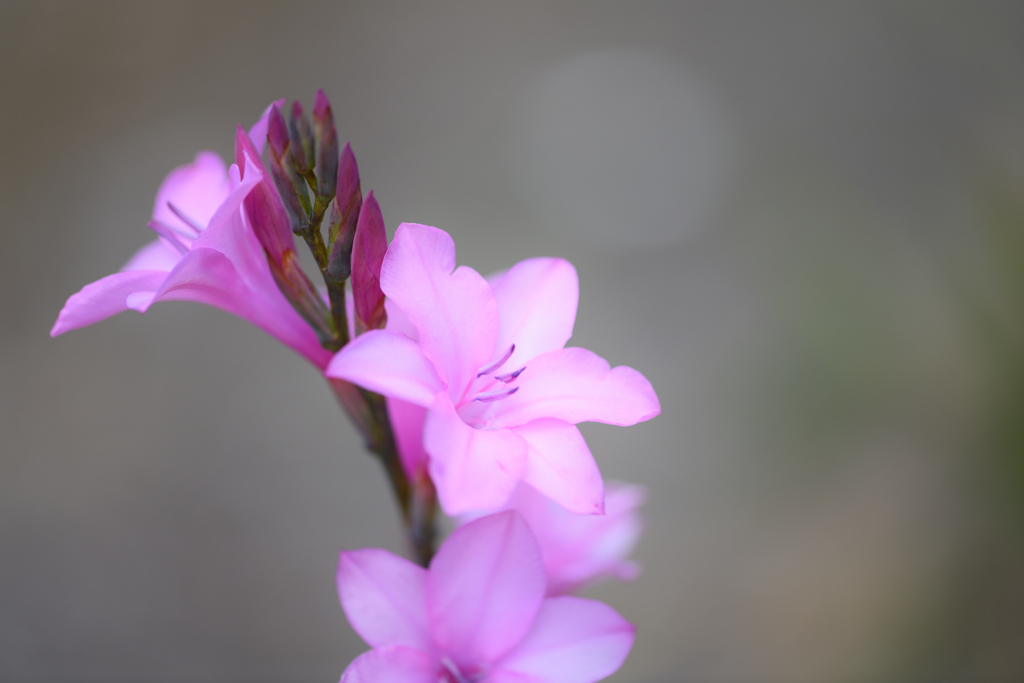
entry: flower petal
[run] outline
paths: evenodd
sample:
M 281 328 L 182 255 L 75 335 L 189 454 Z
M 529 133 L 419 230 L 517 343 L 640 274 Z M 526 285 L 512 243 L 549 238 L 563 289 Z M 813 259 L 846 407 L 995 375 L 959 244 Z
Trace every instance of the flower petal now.
M 537 614 L 533 627 L 521 642 L 498 663 L 496 669 L 535 676 L 544 681 L 563 683 L 592 683 L 610 675 L 620 668 L 632 646 L 635 628 L 607 605 L 596 601 L 567 596 L 546 599 Z
M 515 352 L 506 365 L 510 368 L 518 368 L 534 357 L 546 352 L 562 349 L 572 334 L 579 296 L 577 270 L 567 261 L 556 258 L 534 258 L 519 262 L 493 283 L 493 290 L 497 301 L 500 321 L 497 348 L 504 349 L 515 343 Z
M 431 644 L 427 613 L 426 592 L 426 570 L 383 549 L 363 549 L 340 554 L 337 576 L 337 586 L 341 604 L 354 630 L 372 647 L 396 646 L 401 645 L 429 651 Z
M 376 392 L 424 406 L 430 406 L 439 392 L 443 392 L 445 388 L 429 360 L 424 356 L 416 342 L 401 334 L 384 330 L 372 330 L 357 337 L 335 354 L 326 371 L 327 376 L 346 380 Z
M 340 683 L 437 683 L 438 663 L 429 655 L 421 651 L 405 647 L 387 647 L 372 650 L 361 655 L 352 662 L 342 675 Z
M 201 228 L 205 228 L 216 210 L 228 194 L 227 170 L 224 162 L 216 153 L 201 150 L 195 157 L 192 163 L 175 169 L 168 175 L 159 188 L 154 202 L 153 219 L 170 225 L 181 226 L 193 232 L 192 227 L 178 216 L 167 204 L 172 203 L 178 210 Z
M 426 476 L 426 467 L 428 458 L 423 446 L 424 425 L 427 411 L 424 407 L 391 397 L 387 401 L 388 412 L 400 458 L 407 476 L 412 481 L 416 481 L 420 475 Z
M 136 270 L 156 270 L 168 272 L 175 266 L 182 256 L 181 252 L 171 246 L 162 238 L 158 238 L 138 250 L 125 265 L 121 268 L 121 272 Z
M 424 430 L 424 447 L 430 458 L 430 474 L 436 485 L 441 506 L 447 514 L 453 515 L 474 509 L 494 509 L 505 502 L 525 471 L 527 456 L 527 445 L 524 439 L 508 429 L 476 430 L 464 423 L 456 412 L 447 393 L 439 393 L 428 412 Z
M 435 365 L 438 375 L 446 384 L 453 401 L 459 402 L 462 393 L 474 378 L 478 369 L 490 360 L 494 352 L 498 326 L 497 305 L 490 287 L 480 274 L 464 266 L 455 270 L 455 247 L 450 235 L 436 228 L 415 224 L 403 223 L 398 228 L 382 264 L 380 284 L 383 292 L 403 310 L 418 331 L 422 351 Z
M 604 488 L 602 478 L 595 461 L 583 437 L 574 425 L 557 419 L 543 418 L 512 429 L 525 439 L 529 448 L 527 465 L 523 481 L 572 512 L 585 515 L 604 514 Z
M 127 301 L 129 296 L 138 292 L 156 292 L 169 274 L 156 270 L 136 270 L 112 274 L 88 285 L 68 299 L 50 332 L 51 338 L 72 330 L 87 326 L 128 309 Z
M 476 520 L 455 530 L 439 550 L 430 565 L 427 581 L 427 601 L 435 645 L 458 665 L 465 668 L 484 666 L 494 661 L 519 642 L 529 629 L 542 602 L 546 583 L 539 549 L 527 525 L 516 512 L 504 512 Z
M 531 360 L 518 380 L 519 390 L 495 406 L 493 425 L 509 427 L 523 424 L 542 417 L 551 417 L 573 423 L 593 421 L 626 426 L 650 419 L 660 413 L 660 405 L 650 382 L 636 370 L 622 365 L 612 369 L 606 361 L 590 351 L 582 348 L 567 348 L 544 354 Z

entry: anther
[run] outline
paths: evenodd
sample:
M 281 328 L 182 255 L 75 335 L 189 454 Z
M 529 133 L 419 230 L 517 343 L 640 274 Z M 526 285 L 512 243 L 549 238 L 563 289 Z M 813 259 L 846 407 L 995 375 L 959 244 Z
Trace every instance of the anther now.
M 517 392 L 520 387 L 514 387 L 511 389 L 492 392 L 482 393 L 471 399 L 474 401 L 483 402 L 487 403 L 497 401 L 508 397 Z
M 492 372 L 500 368 L 513 355 L 515 348 L 515 344 L 513 343 L 501 358 L 492 364 L 480 370 L 477 374 L 477 379 Z
M 188 216 L 171 202 L 167 202 L 167 206 L 171 212 L 187 225 L 195 231 L 195 235 L 186 235 L 193 238 L 203 231 L 203 229 L 199 224 Z
M 511 382 L 518 378 L 518 377 L 526 368 L 526 366 L 523 367 L 513 372 L 502 375 L 496 376 L 493 378 L 506 384 Z

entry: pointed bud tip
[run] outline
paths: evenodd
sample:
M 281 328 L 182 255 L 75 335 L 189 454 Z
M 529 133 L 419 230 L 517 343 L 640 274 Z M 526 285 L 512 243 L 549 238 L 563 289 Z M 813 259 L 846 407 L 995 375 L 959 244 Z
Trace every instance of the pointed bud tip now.
M 314 118 L 320 121 L 324 120 L 331 111 L 330 101 L 325 94 L 322 88 L 317 90 L 314 106 L 313 114 Z
M 355 192 L 358 191 L 360 179 L 356 159 L 349 143 L 347 141 L 340 156 L 337 184 L 337 195 L 340 199 L 339 202 L 347 202 L 349 197 Z
M 283 115 L 276 103 L 272 105 L 268 121 L 268 137 L 272 150 L 277 157 L 283 157 L 286 149 L 289 143 L 289 136 L 286 123 Z

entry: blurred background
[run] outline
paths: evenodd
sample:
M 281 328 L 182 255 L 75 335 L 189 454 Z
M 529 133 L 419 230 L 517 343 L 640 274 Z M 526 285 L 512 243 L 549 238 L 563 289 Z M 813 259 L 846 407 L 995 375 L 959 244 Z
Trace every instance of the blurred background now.
M 403 220 L 437 225 L 455 236 L 460 262 L 487 273 L 534 255 L 564 256 L 579 268 L 581 299 L 573 343 L 646 373 L 662 398 L 663 416 L 637 427 L 583 426 L 605 475 L 649 487 L 648 532 L 637 553 L 646 570 L 637 582 L 591 590 L 639 625 L 637 644 L 615 682 L 1024 681 L 1024 4 L 1008 2 L 713 3 L 57 2 L 0 2 L 0 680 L 207 682 L 334 681 L 364 645 L 346 624 L 333 587 L 338 549 L 402 545 L 389 487 L 311 366 L 248 324 L 200 304 L 165 303 L 51 340 L 47 332 L 68 295 L 115 270 L 152 237 L 145 226 L 162 177 L 204 148 L 230 156 L 235 123 L 251 124 L 275 97 L 311 101 L 318 86 L 332 98 L 341 140 L 350 140 L 391 231 Z

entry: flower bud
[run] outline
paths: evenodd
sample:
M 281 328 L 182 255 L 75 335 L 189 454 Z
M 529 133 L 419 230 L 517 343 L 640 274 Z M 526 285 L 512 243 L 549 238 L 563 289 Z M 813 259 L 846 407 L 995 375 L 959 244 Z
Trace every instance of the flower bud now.
M 386 322 L 386 313 L 384 307 L 384 295 L 381 289 L 379 279 L 385 253 L 387 249 L 387 237 L 384 223 L 378 203 L 371 190 L 363 204 L 356 227 L 352 250 L 352 282 L 357 334 L 363 331 L 382 328 Z
M 335 195 L 337 182 L 338 168 L 338 140 L 332 112 L 329 101 L 322 89 L 317 91 L 313 114 L 313 124 L 316 152 L 315 173 L 317 180 L 317 205 L 324 208 Z
M 290 139 L 292 156 L 297 170 L 300 175 L 306 175 L 312 171 L 314 162 L 314 139 L 309 120 L 300 102 L 294 101 L 288 126 Z
M 331 249 L 328 267 L 328 274 L 337 281 L 344 281 L 351 273 L 351 257 L 354 234 L 362 203 L 362 198 L 358 167 L 350 146 L 348 142 L 342 151 L 339 166 L 336 195 L 332 205 L 329 235 L 329 242 Z
M 270 112 L 268 123 L 269 163 L 274 183 L 281 197 L 290 222 L 292 231 L 297 234 L 303 234 L 309 227 L 310 202 L 306 190 L 306 182 L 296 171 L 290 152 L 290 140 L 286 122 L 278 107 L 274 105 Z

